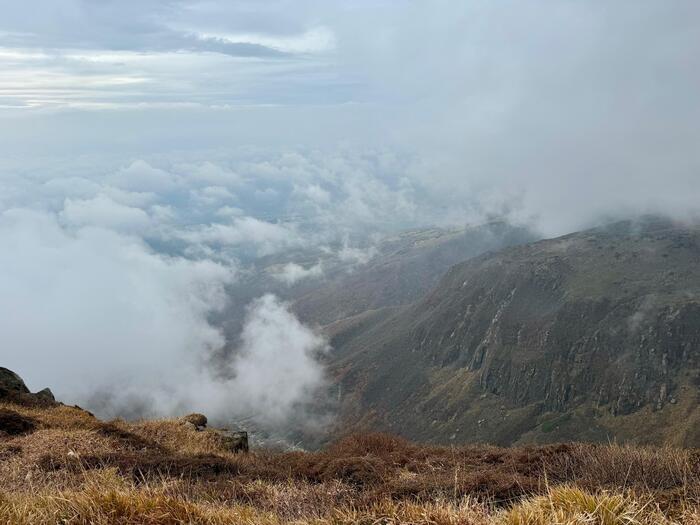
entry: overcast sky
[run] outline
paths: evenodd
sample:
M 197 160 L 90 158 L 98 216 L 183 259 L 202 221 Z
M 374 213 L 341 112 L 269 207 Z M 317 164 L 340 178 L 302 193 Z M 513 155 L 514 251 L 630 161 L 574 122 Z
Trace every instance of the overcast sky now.
M 447 205 L 451 199 L 511 214 L 522 220 L 539 220 L 546 233 L 561 233 L 585 225 L 605 214 L 671 210 L 681 214 L 693 213 L 697 201 L 700 125 L 700 29 L 700 4 L 692 0 L 567 1 L 561 0 L 491 1 L 130 1 L 37 0 L 25 2 L 3 1 L 0 23 L 0 138 L 3 157 L 23 164 L 28 152 L 34 158 L 96 154 L 126 163 L 156 153 L 198 151 L 197 159 L 208 160 L 206 150 L 247 146 L 271 148 L 353 148 L 362 157 L 368 147 L 411 159 L 403 174 Z
M 700 3 L 696 0 L 433 0 L 429 1 L 191 0 L 0 0 L 0 285 L 11 292 L 0 294 L 0 313 L 5 320 L 3 348 L 23 348 L 5 359 L 20 366 L 78 347 L 74 359 L 81 359 L 105 338 L 134 350 L 113 364 L 118 368 L 149 354 L 144 370 L 172 350 L 201 357 L 221 345 L 221 335 L 206 319 L 224 304 L 220 291 L 235 281 L 243 260 L 310 247 L 344 246 L 337 254 L 362 253 L 348 240 L 413 227 L 477 223 L 495 215 L 534 227 L 546 235 L 564 234 L 609 219 L 661 212 L 683 220 L 698 219 L 700 204 Z M 270 297 L 253 307 L 249 323 L 267 317 L 294 324 L 284 305 Z M 74 338 L 94 311 L 109 311 L 124 324 L 103 326 L 94 319 L 82 345 Z M 283 281 L 318 277 L 321 266 L 303 268 L 291 261 Z M 324 345 L 295 325 L 300 356 Z M 53 372 L 46 367 L 29 370 L 31 380 L 49 383 Z M 163 316 L 151 322 L 141 314 L 157 307 Z M 27 329 L 37 323 L 52 328 L 42 335 Z

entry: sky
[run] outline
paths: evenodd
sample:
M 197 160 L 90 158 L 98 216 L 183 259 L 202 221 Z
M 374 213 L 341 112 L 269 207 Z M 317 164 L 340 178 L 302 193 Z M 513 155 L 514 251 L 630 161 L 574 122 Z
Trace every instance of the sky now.
M 313 248 L 361 264 L 371 252 L 371 240 L 400 229 L 475 224 L 497 216 L 552 237 L 614 219 L 658 212 L 686 222 L 700 217 L 700 4 L 694 0 L 597 0 L 271 1 L 221 0 L 0 0 L 0 327 L 3 361 L 20 369 L 35 388 L 51 385 L 62 395 L 81 402 L 103 388 L 103 406 L 120 407 L 130 399 L 148 397 L 164 414 L 201 404 L 216 393 L 221 404 L 252 390 L 230 382 L 236 370 L 261 370 L 280 325 L 295 335 L 284 371 L 304 363 L 291 404 L 302 403 L 324 380 L 316 362 L 326 344 L 312 328 L 299 325 L 287 305 L 271 295 L 253 301 L 227 378 L 213 377 L 207 361 L 224 343 L 224 335 L 210 320 L 236 297 L 229 291 L 260 257 L 283 257 L 280 286 L 322 275 L 321 263 L 304 266 L 286 255 Z M 262 389 L 239 404 L 279 403 Z M 168 361 L 184 364 L 170 376 L 156 371 Z M 250 327 L 271 327 L 271 337 L 252 337 Z M 176 391 L 172 383 L 195 385 Z

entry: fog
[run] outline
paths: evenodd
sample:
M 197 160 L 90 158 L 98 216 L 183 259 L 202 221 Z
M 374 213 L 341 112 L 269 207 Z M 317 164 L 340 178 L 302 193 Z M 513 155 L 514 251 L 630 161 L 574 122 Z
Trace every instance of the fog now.
M 301 325 L 284 302 L 264 293 L 250 304 L 240 334 L 225 334 L 216 319 L 230 304 L 250 295 L 235 291 L 242 278 L 260 270 L 260 261 L 274 259 L 272 278 L 282 291 L 307 280 L 322 279 L 333 261 L 359 267 L 374 256 L 374 244 L 385 235 L 411 228 L 476 224 L 497 217 L 553 237 L 613 219 L 653 213 L 690 221 L 700 218 L 700 54 L 700 4 L 692 0 L 556 2 L 552 1 L 324 2 L 296 1 L 60 2 L 1 2 L 0 39 L 0 248 L 0 365 L 16 369 L 34 389 L 50 386 L 63 400 L 85 404 L 105 415 L 172 415 L 197 409 L 224 419 L 254 414 L 276 424 L 293 417 L 327 384 L 321 358 L 327 344 L 317 327 Z

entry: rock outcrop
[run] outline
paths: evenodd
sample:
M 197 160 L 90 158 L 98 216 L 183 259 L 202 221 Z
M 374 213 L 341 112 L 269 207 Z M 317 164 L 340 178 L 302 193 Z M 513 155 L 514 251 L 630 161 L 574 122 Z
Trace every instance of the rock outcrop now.
M 20 376 L 14 372 L 6 368 L 0 367 L 0 402 L 5 402 L 16 403 L 26 405 L 35 405 L 48 406 L 57 404 L 53 394 L 50 389 L 46 388 L 36 393 L 32 394 Z
M 245 431 L 235 431 L 221 430 L 219 433 L 226 449 L 231 452 L 238 453 L 245 453 L 249 452 L 249 442 L 248 433 Z
M 192 413 L 187 415 L 180 418 L 181 422 L 189 424 L 193 426 L 198 430 L 201 430 L 207 427 L 208 420 L 206 416 L 200 413 Z
M 0 396 L 7 396 L 13 394 L 26 394 L 30 393 L 21 377 L 14 372 L 4 367 L 0 367 Z

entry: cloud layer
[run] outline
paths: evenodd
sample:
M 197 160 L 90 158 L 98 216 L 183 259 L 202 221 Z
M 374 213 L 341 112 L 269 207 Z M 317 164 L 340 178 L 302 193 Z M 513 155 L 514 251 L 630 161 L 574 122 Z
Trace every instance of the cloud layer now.
M 49 384 L 60 399 L 85 406 L 104 416 L 174 415 L 198 409 L 219 422 L 254 415 L 258 424 L 279 428 L 294 420 L 295 425 L 314 423 L 304 409 L 325 384 L 320 357 L 326 349 L 326 341 L 291 315 L 286 304 L 267 294 L 249 304 L 240 334 L 224 333 L 216 322 L 231 304 L 252 293 L 238 294 L 238 277 L 264 271 L 283 288 L 322 275 L 325 262 L 346 266 L 366 263 L 373 253 L 367 242 L 368 231 L 390 231 L 416 219 L 414 205 L 406 205 L 405 185 L 390 172 L 372 171 L 366 159 L 347 152 L 324 155 L 313 151 L 242 151 L 215 159 L 125 160 L 111 167 L 96 161 L 79 168 L 31 166 L 0 171 L 0 229 L 0 287 L 5 291 L 0 299 L 3 365 L 18 370 L 35 390 Z M 294 260 L 300 254 L 317 254 L 318 262 L 301 264 Z M 381 197 L 384 207 L 374 205 Z
M 396 156 L 406 188 L 370 188 L 376 179 L 358 180 L 350 174 L 344 191 L 358 220 L 371 220 L 387 196 L 406 207 L 416 204 L 410 191 L 418 189 L 430 204 L 441 203 L 446 221 L 464 220 L 464 207 L 535 223 L 547 234 L 564 233 L 607 217 L 659 211 L 685 217 L 697 216 L 700 123 L 697 95 L 700 90 L 699 35 L 694 22 L 700 15 L 697 1 L 666 2 L 659 0 L 563 3 L 546 0 L 448 2 L 264 2 L 90 2 L 72 0 L 58 10 L 51 1 L 9 5 L 0 24 L 0 107 L 0 114 L 9 124 L 0 128 L 0 152 L 4 157 L 64 155 L 68 152 L 139 159 L 155 154 L 168 158 L 188 151 L 203 161 L 215 161 L 216 153 L 250 145 L 269 151 L 348 148 L 355 151 L 355 162 L 365 154 L 376 164 L 362 169 L 373 174 L 383 171 L 381 155 Z M 200 175 L 213 181 L 200 195 L 201 201 L 226 197 L 230 173 L 214 173 L 209 165 Z M 302 181 L 296 192 L 321 206 L 328 202 L 328 188 L 317 181 Z M 270 187 L 253 197 L 273 210 L 280 200 Z M 308 166 L 282 166 L 280 175 L 295 183 Z M 142 173 L 156 192 L 174 182 Z M 352 203 L 353 190 L 362 194 Z
M 208 314 L 225 306 L 224 285 L 231 281 L 230 270 L 210 261 L 194 261 L 157 254 L 136 238 L 97 226 L 88 226 L 69 231 L 62 227 L 55 216 L 35 211 L 14 209 L 0 213 L 0 238 L 3 244 L 0 267 L 3 296 L 0 302 L 3 361 L 24 375 L 32 387 L 51 386 L 60 398 L 93 405 L 90 398 L 95 391 L 105 389 L 124 395 L 157 396 L 156 405 L 171 410 L 187 399 L 170 396 L 168 390 L 189 382 L 200 373 L 206 373 L 207 357 L 224 344 L 222 333 L 207 322 Z

